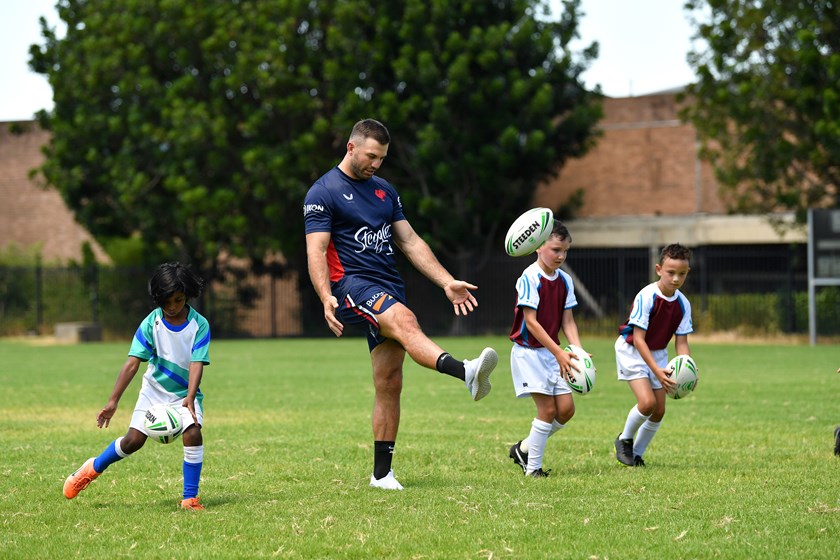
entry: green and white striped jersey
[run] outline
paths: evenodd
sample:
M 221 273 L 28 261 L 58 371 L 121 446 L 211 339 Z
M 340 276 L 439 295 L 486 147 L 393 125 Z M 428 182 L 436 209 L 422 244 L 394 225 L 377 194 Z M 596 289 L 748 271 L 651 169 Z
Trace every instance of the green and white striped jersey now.
M 143 320 L 136 332 L 128 355 L 149 363 L 144 375 L 145 379 L 158 385 L 165 391 L 181 398 L 185 398 L 188 388 L 190 362 L 202 362 L 209 365 L 210 330 L 208 321 L 190 306 L 187 319 L 182 325 L 174 326 L 165 320 L 162 309 L 158 307 Z M 203 395 L 199 389 L 195 399 L 201 402 Z

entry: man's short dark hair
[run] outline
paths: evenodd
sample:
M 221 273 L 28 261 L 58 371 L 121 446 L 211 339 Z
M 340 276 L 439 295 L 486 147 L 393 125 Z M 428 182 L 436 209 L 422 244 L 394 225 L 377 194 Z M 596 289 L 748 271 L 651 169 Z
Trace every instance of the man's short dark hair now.
M 374 119 L 369 118 L 358 121 L 354 126 L 350 135 L 351 141 L 355 138 L 360 139 L 372 138 L 382 145 L 389 145 L 391 141 L 390 135 L 384 124 Z

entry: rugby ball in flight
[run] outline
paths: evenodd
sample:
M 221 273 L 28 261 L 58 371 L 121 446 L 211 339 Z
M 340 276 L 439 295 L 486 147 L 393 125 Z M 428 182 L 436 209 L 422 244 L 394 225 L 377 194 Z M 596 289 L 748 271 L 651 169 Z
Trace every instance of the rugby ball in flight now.
M 505 237 L 505 250 L 508 255 L 516 257 L 529 255 L 546 242 L 552 233 L 554 220 L 552 211 L 547 208 L 540 207 L 531 209 L 523 213 L 512 223 Z

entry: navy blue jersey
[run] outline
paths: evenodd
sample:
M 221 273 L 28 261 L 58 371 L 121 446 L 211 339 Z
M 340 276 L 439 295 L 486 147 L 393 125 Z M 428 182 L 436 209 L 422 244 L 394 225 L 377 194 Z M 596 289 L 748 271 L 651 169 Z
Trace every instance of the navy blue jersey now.
M 355 180 L 346 175 L 336 166 L 321 177 L 311 186 L 305 198 L 303 209 L 306 234 L 317 232 L 330 232 L 331 238 L 327 253 L 330 279 L 334 294 L 340 301 L 346 291 L 344 286 L 354 278 L 374 283 L 393 295 L 398 296 L 404 293 L 404 283 L 397 271 L 392 242 L 392 223 L 405 220 L 399 196 L 395 188 L 385 180 L 375 176 L 367 180 Z

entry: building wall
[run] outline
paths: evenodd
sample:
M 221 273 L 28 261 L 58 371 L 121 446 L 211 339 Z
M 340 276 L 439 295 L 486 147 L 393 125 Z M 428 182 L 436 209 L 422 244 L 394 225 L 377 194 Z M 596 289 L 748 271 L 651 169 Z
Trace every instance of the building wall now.
M 556 178 L 538 187 L 533 204 L 556 209 L 565 203 L 576 190 L 584 189 L 583 206 L 577 215 L 582 219 L 612 216 L 660 216 L 702 213 L 725 213 L 725 206 L 718 193 L 718 185 L 708 164 L 700 162 L 697 156 L 698 147 L 694 126 L 679 122 L 677 101 L 673 93 L 637 97 L 604 99 L 604 118 L 599 125 L 602 135 L 596 146 L 584 158 L 569 161 Z
M 38 249 L 45 263 L 58 262 L 65 263 L 71 260 L 82 262 L 82 243 L 89 242 L 98 262 L 106 263 L 111 260 L 86 229 L 76 222 L 74 217 L 56 190 L 40 188 L 36 179 L 29 178 L 29 171 L 43 164 L 44 156 L 40 149 L 49 141 L 49 133 L 40 129 L 34 121 L 13 123 L 23 130 L 22 134 L 11 133 L 12 123 L 0 122 L 0 206 L 0 251 L 12 243 L 23 249 Z

